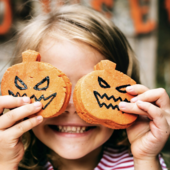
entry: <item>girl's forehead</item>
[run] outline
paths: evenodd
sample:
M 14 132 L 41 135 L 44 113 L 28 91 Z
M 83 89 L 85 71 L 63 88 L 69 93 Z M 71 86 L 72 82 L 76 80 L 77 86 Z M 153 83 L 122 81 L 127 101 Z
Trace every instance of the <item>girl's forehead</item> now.
M 80 41 L 76 41 L 47 39 L 47 40 L 42 43 L 40 47 L 39 51 L 42 57 L 41 61 L 49 63 L 53 65 L 63 72 L 68 76 L 73 74 L 74 73 L 79 74 L 77 73 L 84 74 L 84 75 L 92 71 L 93 71 L 94 65 L 95 65 L 101 60 L 106 58 L 95 49 L 89 45 Z

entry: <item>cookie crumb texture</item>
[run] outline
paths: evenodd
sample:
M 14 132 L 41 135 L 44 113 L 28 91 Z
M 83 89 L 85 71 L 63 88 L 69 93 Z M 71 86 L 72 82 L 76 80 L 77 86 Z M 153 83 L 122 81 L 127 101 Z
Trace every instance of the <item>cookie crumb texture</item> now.
M 67 76 L 59 70 L 50 64 L 46 63 L 40 62 L 41 57 L 39 53 L 35 51 L 29 50 L 22 53 L 23 58 L 23 63 L 16 64 L 11 67 L 7 69 L 2 79 L 1 85 L 1 89 L 2 95 L 11 95 L 16 97 L 21 96 L 27 96 L 31 98 L 31 102 L 39 101 L 43 104 L 43 108 L 36 114 L 46 117 L 52 117 L 57 116 L 63 112 L 67 106 L 70 98 L 71 90 L 71 84 Z
M 124 129 L 128 127 L 133 124 L 133 122 L 137 119 L 136 115 L 124 113 L 119 109 L 118 105 L 122 101 L 130 102 L 130 100 L 133 96 L 129 95 L 126 91 L 126 87 L 137 83 L 126 75 L 116 70 L 115 71 L 116 64 L 108 60 L 103 60 L 94 67 L 94 71 L 86 75 L 79 80 L 75 87 L 73 96 L 73 100 L 75 104 L 78 115 L 84 120 L 89 123 L 94 124 L 100 124 L 113 129 Z

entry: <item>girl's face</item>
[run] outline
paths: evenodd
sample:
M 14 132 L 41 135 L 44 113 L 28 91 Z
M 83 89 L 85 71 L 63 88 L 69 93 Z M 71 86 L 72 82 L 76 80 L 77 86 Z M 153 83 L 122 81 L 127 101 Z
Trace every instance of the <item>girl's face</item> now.
M 73 91 L 76 84 L 79 79 L 83 76 L 93 71 L 93 67 L 101 60 L 106 58 L 96 50 L 88 45 L 84 43 L 76 41 L 72 42 L 65 40 L 55 40 L 49 38 L 42 44 L 39 51 L 42 57 L 41 61 L 49 63 L 56 67 L 67 75 L 70 80 L 72 84 L 72 92 L 70 101 L 64 113 L 57 117 L 51 118 L 45 118 L 42 123 L 34 128 L 33 129 L 34 134 L 46 145 L 63 158 L 68 159 L 78 159 L 83 157 L 88 154 L 96 151 L 97 153 L 99 147 L 109 139 L 113 132 L 113 130 L 108 128 L 101 125 L 94 126 L 94 125 L 87 123 L 83 120 L 77 115 L 73 101 Z M 62 128 L 64 132 L 59 132 L 57 128 Z M 76 133 L 70 133 L 72 128 Z M 65 132 L 66 128 L 68 132 Z

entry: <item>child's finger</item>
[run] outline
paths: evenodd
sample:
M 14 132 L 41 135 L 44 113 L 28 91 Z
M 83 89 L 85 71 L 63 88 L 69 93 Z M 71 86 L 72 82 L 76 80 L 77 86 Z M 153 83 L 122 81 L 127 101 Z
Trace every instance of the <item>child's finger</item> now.
M 36 102 L 34 103 L 25 105 L 18 108 L 12 110 L 8 112 L 2 116 L 0 118 L 0 128 L 1 130 L 4 129 L 8 128 L 15 124 L 17 122 L 21 120 L 26 117 L 30 116 L 30 115 L 35 113 L 39 111 L 42 107 L 42 104 L 40 102 Z
M 21 97 L 5 96 L 0 96 L 0 112 L 1 114 L 6 107 L 6 109 L 15 108 L 21 106 L 25 104 L 31 103 L 30 102 L 30 98 L 28 97 Z
M 35 116 L 19 123 L 10 128 L 6 130 L 6 134 L 9 136 L 13 136 L 14 139 L 15 137 L 15 139 L 20 137 L 26 132 L 30 130 L 34 127 L 41 123 L 43 121 L 43 117 L 39 115 L 40 116 Z
M 170 107 L 170 102 L 169 97 L 165 90 L 162 88 L 158 88 L 160 89 L 155 89 L 149 90 L 145 92 L 144 93 L 139 95 L 134 98 L 131 99 L 131 102 L 138 102 L 136 101 L 141 100 L 147 102 L 155 102 L 155 104 L 161 108 L 166 109 Z
M 148 116 L 152 121 L 152 117 L 146 112 L 140 109 L 136 104 L 137 103 L 130 103 L 124 102 L 120 102 L 119 105 L 119 109 L 124 112 L 127 113 L 135 114 Z
M 167 130 L 169 134 L 170 128 L 166 119 L 163 112 L 164 112 L 163 110 L 156 106 L 148 102 L 144 102 L 139 100 L 140 101 L 136 102 L 137 106 L 141 109 L 146 112 L 153 118 L 153 122 L 157 128 L 164 132 L 167 132 Z
M 127 92 L 132 95 L 138 95 L 143 93 L 148 90 L 150 90 L 145 86 L 140 84 L 136 84 L 131 86 L 126 87 L 126 92 Z

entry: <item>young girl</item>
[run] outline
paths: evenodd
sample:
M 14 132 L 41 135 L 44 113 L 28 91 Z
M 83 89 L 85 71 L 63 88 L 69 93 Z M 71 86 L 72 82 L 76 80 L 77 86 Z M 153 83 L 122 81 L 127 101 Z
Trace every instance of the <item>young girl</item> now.
M 119 106 L 121 110 L 125 112 L 139 115 L 138 119 L 132 126 L 127 129 L 127 134 L 130 145 L 131 153 L 128 151 L 125 130 L 117 130 L 110 129 L 101 125 L 92 125 L 82 120 L 77 114 L 73 102 L 72 95 L 66 110 L 60 116 L 52 118 L 43 118 L 34 114 L 40 110 L 42 106 L 40 102 L 30 103 L 30 99 L 27 97 L 0 96 L 0 133 L 0 169 L 10 170 L 25 169 L 43 169 L 50 170 L 54 169 L 65 170 L 114 170 L 123 169 L 127 170 L 136 169 L 156 170 L 167 169 L 159 153 L 165 144 L 170 134 L 170 103 L 168 95 L 163 88 L 150 90 L 145 86 L 137 84 L 126 88 L 127 93 L 135 96 L 130 103 L 121 102 Z M 21 61 L 21 53 L 28 49 L 39 51 L 42 57 L 41 61 L 49 63 L 53 65 L 65 73 L 69 78 L 72 84 L 72 90 L 74 90 L 75 85 L 80 78 L 92 71 L 94 66 L 102 59 L 109 59 L 117 64 L 117 70 L 129 75 L 139 84 L 138 71 L 132 51 L 129 44 L 121 31 L 117 28 L 101 14 L 91 9 L 75 5 L 73 6 L 64 6 L 54 12 L 36 17 L 20 32 L 19 37 L 16 56 L 20 56 L 17 62 Z M 3 115 L 4 108 L 13 109 Z M 95 126 L 90 130 L 85 130 L 90 126 Z M 63 132 L 58 131 L 59 126 Z M 35 115 L 28 118 L 31 115 Z

